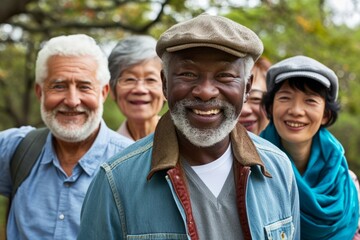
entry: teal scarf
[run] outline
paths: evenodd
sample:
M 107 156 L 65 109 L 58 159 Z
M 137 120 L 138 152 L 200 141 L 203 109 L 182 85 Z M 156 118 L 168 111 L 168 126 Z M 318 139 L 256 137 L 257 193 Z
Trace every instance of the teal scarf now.
M 359 217 L 359 207 L 357 191 L 348 171 L 348 167 L 343 147 L 331 133 L 325 128 L 321 128 L 313 138 L 311 153 L 307 168 L 302 176 L 299 172 L 292 161 L 292 165 L 298 186 L 300 199 L 301 223 L 301 239 L 324 239 L 328 240 L 332 239 L 337 240 L 344 239 L 348 240 L 352 239 L 356 231 Z M 291 161 L 291 157 L 282 146 L 279 137 L 272 120 L 260 136 L 270 141 L 286 153 Z

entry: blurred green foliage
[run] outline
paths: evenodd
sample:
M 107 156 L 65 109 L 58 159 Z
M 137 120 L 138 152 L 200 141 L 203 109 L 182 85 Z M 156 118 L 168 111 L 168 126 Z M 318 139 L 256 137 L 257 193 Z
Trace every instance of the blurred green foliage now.
M 359 117 L 348 113 L 342 113 L 339 117 L 337 124 L 333 126 L 329 129 L 337 138 L 342 144 L 345 150 L 345 154 L 347 158 L 350 169 L 356 172 L 359 177 L 360 175 L 360 161 L 358 160 L 360 155 L 360 132 Z

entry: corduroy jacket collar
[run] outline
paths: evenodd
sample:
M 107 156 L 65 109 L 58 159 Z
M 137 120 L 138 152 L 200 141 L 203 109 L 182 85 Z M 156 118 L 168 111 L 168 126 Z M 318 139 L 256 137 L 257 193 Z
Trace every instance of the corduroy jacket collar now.
M 158 124 L 154 133 L 154 137 L 151 169 L 147 179 L 150 179 L 155 172 L 168 169 L 174 168 L 179 160 L 180 155 L 176 131 L 169 112 L 168 112 L 162 116 Z M 231 133 L 232 152 L 236 160 L 243 166 L 252 166 L 259 165 L 264 176 L 271 177 L 270 173 L 268 173 L 258 153 L 254 144 L 247 133 L 246 129 L 242 125 L 238 123 Z

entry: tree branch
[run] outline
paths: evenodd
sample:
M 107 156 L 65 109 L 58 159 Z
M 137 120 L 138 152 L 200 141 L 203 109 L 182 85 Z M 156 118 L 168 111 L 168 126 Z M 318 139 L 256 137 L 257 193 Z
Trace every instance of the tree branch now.
M 13 16 L 22 13 L 26 12 L 26 5 L 35 0 L 2 0 L 0 10 L 0 23 L 5 23 Z
M 12 26 L 21 28 L 22 30 L 33 33 L 41 33 L 54 31 L 64 29 L 109 29 L 120 28 L 126 31 L 137 33 L 146 33 L 156 23 L 160 22 L 161 18 L 164 13 L 165 6 L 169 4 L 170 0 L 166 0 L 161 2 L 159 0 L 158 3 L 162 4 L 160 10 L 154 20 L 150 21 L 146 23 L 141 26 L 137 26 L 124 24 L 117 22 L 112 21 L 104 22 L 96 22 L 86 23 L 79 21 L 66 21 L 54 18 L 54 15 L 48 14 L 39 10 L 34 10 L 26 12 L 34 19 L 38 26 L 31 25 L 27 22 L 14 22 L 10 23 Z M 107 7 L 102 7 L 84 8 L 92 11 L 107 10 L 114 10 L 114 8 L 118 7 L 127 3 L 128 1 L 122 1 L 117 6 Z M 149 3 L 148 1 L 129 1 L 130 2 Z M 51 22 L 51 24 L 43 24 L 47 21 Z

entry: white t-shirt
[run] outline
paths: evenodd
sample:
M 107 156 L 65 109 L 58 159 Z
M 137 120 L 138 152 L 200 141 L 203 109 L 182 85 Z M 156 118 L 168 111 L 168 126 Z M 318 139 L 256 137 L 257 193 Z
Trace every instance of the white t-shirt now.
M 231 143 L 225 152 L 221 157 L 214 161 L 210 163 L 203 165 L 195 166 L 191 166 L 192 168 L 200 178 L 214 195 L 216 197 L 218 196 L 226 180 L 229 173 L 232 168 L 233 158 L 231 150 Z

